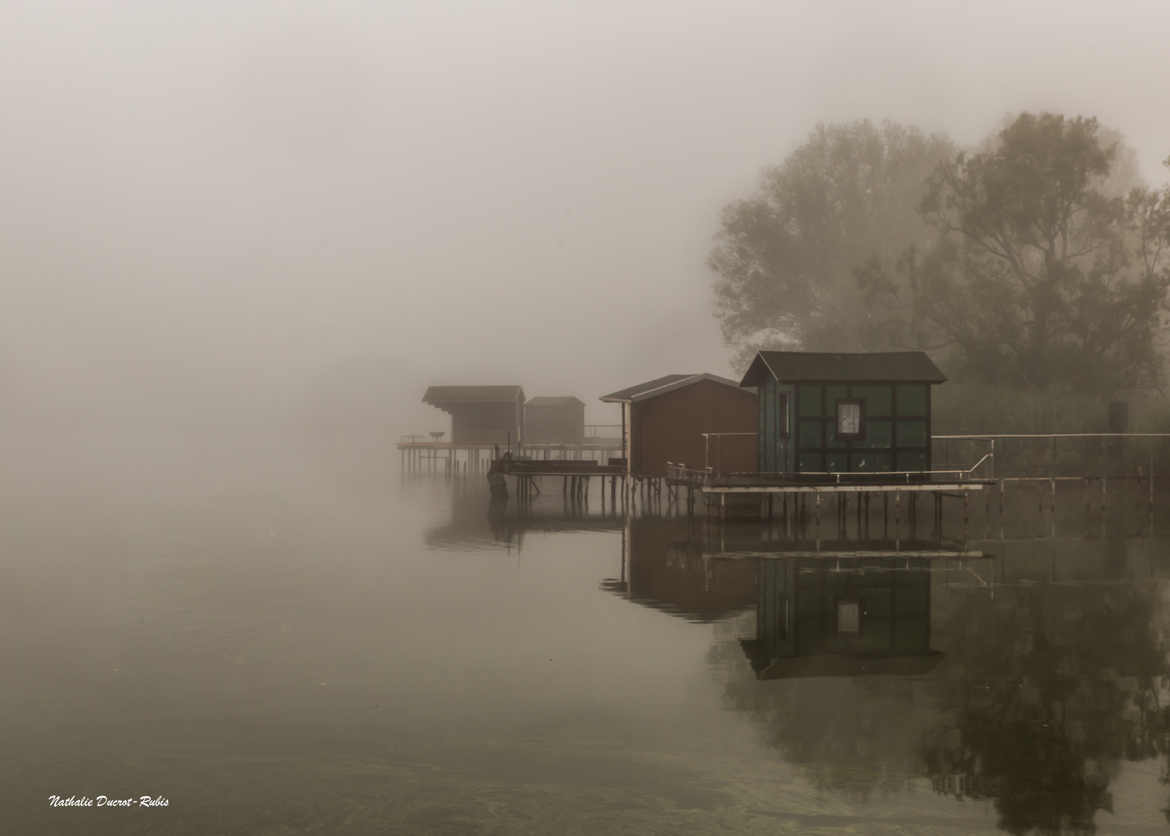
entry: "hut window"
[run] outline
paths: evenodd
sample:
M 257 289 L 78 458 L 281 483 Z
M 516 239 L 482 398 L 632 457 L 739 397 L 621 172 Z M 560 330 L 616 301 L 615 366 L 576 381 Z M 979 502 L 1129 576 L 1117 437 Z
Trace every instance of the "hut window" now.
M 856 634 L 860 632 L 860 606 L 858 601 L 837 601 L 837 633 Z
M 860 438 L 862 434 L 862 402 L 857 400 L 838 400 L 836 406 L 837 437 L 845 439 L 850 438 Z
M 777 400 L 778 406 L 778 418 L 779 436 L 786 439 L 790 436 L 789 413 L 789 401 L 787 393 L 780 393 Z

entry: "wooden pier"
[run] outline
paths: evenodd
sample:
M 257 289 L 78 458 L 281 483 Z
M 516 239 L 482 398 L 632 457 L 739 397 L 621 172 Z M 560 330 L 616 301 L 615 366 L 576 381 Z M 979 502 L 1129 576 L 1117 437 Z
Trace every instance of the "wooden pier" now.
M 592 481 L 595 477 L 601 484 L 600 495 L 602 507 L 606 505 L 606 487 L 610 495 L 609 507 L 616 508 L 619 501 L 618 487 L 621 482 L 621 502 L 623 506 L 629 505 L 626 493 L 626 470 L 623 464 L 603 464 L 591 459 L 539 459 L 514 457 L 507 455 L 492 461 L 488 478 L 504 479 L 513 476 L 516 501 L 521 504 L 529 503 L 542 494 L 539 480 L 547 477 L 560 478 L 563 498 L 567 505 L 588 504 Z
M 417 435 L 401 439 L 396 445 L 400 453 L 401 472 L 405 474 L 440 474 L 450 476 L 486 474 L 501 448 L 507 450 L 507 445 L 457 443 L 435 439 L 425 440 Z M 543 461 L 555 461 L 588 459 L 603 463 L 611 457 L 620 455 L 621 439 L 588 438 L 579 444 L 545 443 L 512 444 L 511 449 L 512 455 Z

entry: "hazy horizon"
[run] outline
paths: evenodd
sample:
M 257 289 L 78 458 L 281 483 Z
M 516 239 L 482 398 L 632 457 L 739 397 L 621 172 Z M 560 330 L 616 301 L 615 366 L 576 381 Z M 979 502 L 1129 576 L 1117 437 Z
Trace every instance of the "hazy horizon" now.
M 753 190 L 763 168 L 779 163 L 820 122 L 888 118 L 975 144 L 1020 108 L 1092 115 L 1124 134 L 1150 183 L 1162 183 L 1170 133 L 1162 86 L 1170 12 L 1163 4 L 901 4 L 635 3 L 339 4 L 321 8 L 248 3 L 102 5 L 53 3 L 11 4 L 5 13 L 0 89 L 8 110 L 0 164 L 8 194 L 3 227 L 6 287 L 0 372 L 15 400 L 130 417 L 285 402 L 333 367 L 392 368 L 404 432 L 441 415 L 417 403 L 426 382 L 516 382 L 534 394 L 576 394 L 588 402 L 590 421 L 607 420 L 597 395 L 664 372 L 732 372 L 711 306 L 711 276 L 705 264 L 723 205 Z

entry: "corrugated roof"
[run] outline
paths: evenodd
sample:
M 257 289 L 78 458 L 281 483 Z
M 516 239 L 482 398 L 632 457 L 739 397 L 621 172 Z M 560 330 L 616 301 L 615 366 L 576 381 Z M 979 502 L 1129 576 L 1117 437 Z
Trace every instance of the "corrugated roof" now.
M 777 351 L 759 351 L 740 384 L 744 386 L 758 386 L 770 376 L 782 382 L 853 382 L 862 381 L 942 383 L 947 379 L 924 351 L 852 353 L 824 353 Z
M 523 400 L 524 396 L 521 386 L 510 385 L 464 386 L 451 386 L 441 385 L 428 387 L 423 397 L 423 402 L 440 408 L 444 405 L 464 403 L 474 403 L 513 402 L 518 399 Z
M 530 399 L 526 402 L 526 406 L 547 407 L 561 407 L 571 405 L 580 405 L 584 406 L 584 402 L 580 399 L 574 396 L 538 396 Z
M 736 381 L 712 374 L 702 373 L 698 374 L 674 374 L 661 377 L 602 396 L 600 400 L 604 402 L 634 402 L 649 399 L 706 380 L 723 384 L 739 390 L 741 386 Z

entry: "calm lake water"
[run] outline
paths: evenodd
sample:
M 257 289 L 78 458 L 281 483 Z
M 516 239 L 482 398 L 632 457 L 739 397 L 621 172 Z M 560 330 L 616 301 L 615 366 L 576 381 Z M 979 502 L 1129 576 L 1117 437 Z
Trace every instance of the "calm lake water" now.
M 230 479 L 119 472 L 119 490 L 35 480 L 8 492 L 0 590 L 2 739 L 0 828 L 4 833 L 317 834 L 374 833 L 793 833 L 1162 832 L 1167 828 L 1168 583 L 1168 543 L 1138 523 L 1095 524 L 1075 503 L 1054 539 L 1025 540 L 1049 525 L 1024 513 L 1002 542 L 976 543 L 995 557 L 962 565 L 888 561 L 827 563 L 712 557 L 710 552 L 759 547 L 759 529 L 738 527 L 715 546 L 712 531 L 683 518 L 620 519 L 564 510 L 558 486 L 525 517 L 512 508 L 490 514 L 485 484 L 428 478 L 354 486 L 293 467 Z M 166 808 L 50 808 L 50 795 L 167 798 Z M 776 620 L 771 634 L 758 623 L 757 612 Z

